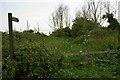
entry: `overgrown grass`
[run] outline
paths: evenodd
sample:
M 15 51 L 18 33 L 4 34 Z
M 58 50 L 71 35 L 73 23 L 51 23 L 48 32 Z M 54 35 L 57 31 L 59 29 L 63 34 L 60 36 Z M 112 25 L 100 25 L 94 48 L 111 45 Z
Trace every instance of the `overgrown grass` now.
M 8 62 L 10 61 L 9 57 L 9 43 L 8 34 L 3 33 L 3 48 L 2 46 L 3 52 L 3 64 L 4 68 L 3 73 L 5 73 L 4 78 L 13 76 L 13 77 L 22 75 L 19 72 L 22 68 L 23 72 L 29 71 L 25 74 L 28 76 L 35 77 L 50 77 L 55 78 L 53 77 L 59 78 L 57 77 L 70 78 L 119 78 L 120 76 L 120 63 L 119 56 L 118 58 L 119 53 L 109 54 L 89 54 L 86 56 L 82 55 L 76 56 L 73 54 L 76 54 L 82 52 L 103 51 L 109 49 L 114 50 L 112 51 L 116 50 L 116 46 L 118 45 L 117 37 L 116 35 L 106 36 L 102 38 L 93 36 L 87 36 L 76 38 L 60 38 L 52 36 L 48 36 L 50 37 L 44 35 L 32 33 L 26 33 L 14 33 L 14 51 L 16 55 L 16 59 L 15 64 L 17 64 L 13 66 Z M 67 54 L 72 54 L 74 55 L 72 56 L 63 56 Z M 99 60 L 110 60 L 110 62 L 101 61 Z M 16 60 L 21 58 L 21 54 L 23 59 L 19 60 Z M 89 63 L 83 64 L 81 63 L 83 62 L 87 62 Z M 29 62 L 29 69 L 27 69 L 27 68 Z M 42 64 L 44 67 L 48 67 L 47 68 L 43 68 Z M 9 71 L 9 74 L 8 75 L 7 70 Z M 7 69 L 5 67 L 6 65 L 8 69 Z M 41 59 L 44 59 L 42 62 Z M 21 65 L 21 68 L 18 67 Z M 17 72 L 17 75 L 14 74 Z M 9 67 L 11 68 L 8 67 L 11 66 L 13 67 Z M 15 71 L 13 70 L 14 68 L 15 70 Z
M 69 68 L 71 72 L 79 78 L 79 77 L 82 78 L 80 77 L 85 78 L 118 78 L 120 77 L 119 70 L 120 72 L 119 65 L 120 67 L 118 58 L 117 54 L 90 54 L 86 56 L 73 56 L 67 57 L 65 58 L 66 62 L 66 64 L 69 64 Z M 89 62 L 86 64 L 81 64 L 81 62 Z M 90 60 L 86 60 L 85 58 L 90 58 Z M 105 61 L 108 60 L 110 61 Z

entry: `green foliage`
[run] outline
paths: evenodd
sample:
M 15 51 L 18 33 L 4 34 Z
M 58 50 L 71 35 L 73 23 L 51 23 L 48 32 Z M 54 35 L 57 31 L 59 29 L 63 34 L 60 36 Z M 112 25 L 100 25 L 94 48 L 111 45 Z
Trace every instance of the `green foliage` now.
M 118 39 L 116 33 L 108 32 L 104 32 L 107 30 L 105 29 L 101 29 L 101 32 L 97 33 L 97 29 L 94 33 L 94 31 L 89 35 L 83 35 L 79 37 L 73 38 L 63 38 L 51 36 L 47 37 L 42 35 L 38 33 L 34 33 L 14 32 L 14 43 L 15 49 L 14 47 L 15 58 L 13 63 L 11 63 L 9 49 L 9 41 L 8 34 L 4 33 L 3 34 L 3 43 L 4 43 L 2 48 L 3 54 L 3 66 L 2 64 L 3 72 L 3 79 L 16 78 L 23 78 L 21 77 L 28 78 L 76 78 L 87 78 L 85 77 L 92 78 L 118 78 L 120 77 L 119 72 L 120 74 L 119 68 L 120 60 L 119 55 L 119 51 L 113 54 L 98 54 L 94 55 L 91 54 L 87 56 L 87 57 L 92 59 L 89 60 L 89 64 L 81 64 L 81 62 L 86 60 L 86 57 L 86 56 L 74 56 L 75 53 L 80 53 L 82 50 L 83 52 L 90 51 L 97 51 L 106 50 L 112 48 L 112 50 L 119 50 L 119 48 L 117 44 Z M 107 59 L 111 61 L 110 63 L 108 62 L 104 62 L 96 61 L 93 59 L 103 59 L 101 60 Z M 73 54 L 73 56 L 70 56 L 66 57 L 62 55 Z M 93 34 L 96 33 L 96 35 Z
M 118 36 L 115 34 L 109 35 L 111 34 L 105 33 L 103 37 L 103 34 L 97 34 L 98 32 L 96 34 L 92 35 L 93 34 L 89 35 L 83 35 L 79 37 L 74 38 L 73 41 L 76 45 L 77 44 L 81 45 L 83 51 L 95 51 L 102 50 L 106 50 L 110 49 L 111 50 L 115 50 L 118 45 Z
M 2 77 L 4 80 L 7 79 L 14 78 L 16 69 L 18 68 L 17 63 L 18 62 L 14 61 L 12 62 L 10 58 L 10 56 L 7 57 L 2 60 L 3 61 L 2 64 L 3 62 L 2 66 L 3 64 L 2 69 Z
M 30 47 L 26 48 L 20 48 L 17 50 L 16 51 L 18 52 L 15 52 L 15 58 L 13 64 L 10 60 L 9 55 L 7 58 L 3 58 L 4 62 L 3 60 L 3 79 L 15 78 L 20 77 L 26 76 L 26 78 L 34 78 L 32 77 L 41 78 L 45 78 L 52 77 L 54 73 L 58 71 L 59 69 L 63 67 L 61 62 L 62 62 L 62 58 L 61 60 L 62 57 L 60 55 L 58 56 L 48 52 L 45 48 L 39 47 Z
M 73 23 L 72 30 L 72 36 L 74 37 L 84 35 L 87 33 L 88 33 L 93 30 L 96 29 L 100 28 L 98 27 L 100 26 L 96 23 L 92 22 L 92 21 L 82 17 L 76 17 Z
M 71 31 L 69 27 L 65 27 L 67 28 L 59 29 L 57 30 L 52 33 L 53 36 L 57 37 L 66 38 L 67 37 L 71 37 Z
M 34 77 L 39 78 L 37 77 L 43 78 L 48 77 L 52 77 L 54 73 L 58 71 L 58 70 L 62 68 L 60 65 L 62 64 L 61 55 L 57 55 L 52 53 L 54 52 L 50 52 L 45 46 L 45 42 L 43 41 L 45 41 L 47 37 L 43 35 L 36 33 L 21 33 L 15 32 L 14 34 L 15 48 L 14 52 L 15 54 L 15 58 L 13 64 L 10 59 L 9 47 L 8 45 L 9 43 L 7 41 L 10 40 L 6 38 L 8 38 L 8 34 L 3 34 L 4 38 L 3 36 L 3 42 L 6 41 L 3 45 L 2 50 L 3 48 L 3 58 L 2 56 L 3 60 L 3 79 L 17 78 L 18 76 L 18 78 L 23 77 L 27 78 L 31 77 L 30 78 Z M 41 43 L 35 43 L 39 41 Z
M 22 32 L 27 32 L 32 33 L 35 31 L 33 30 L 26 30 Z
M 120 25 L 118 21 L 116 20 L 118 19 L 115 19 L 113 14 L 111 13 L 105 13 L 107 14 L 103 15 L 103 19 L 106 18 L 109 20 L 107 22 L 111 24 L 107 27 L 110 29 L 114 31 L 115 29 L 115 31 L 119 29 L 120 29 Z

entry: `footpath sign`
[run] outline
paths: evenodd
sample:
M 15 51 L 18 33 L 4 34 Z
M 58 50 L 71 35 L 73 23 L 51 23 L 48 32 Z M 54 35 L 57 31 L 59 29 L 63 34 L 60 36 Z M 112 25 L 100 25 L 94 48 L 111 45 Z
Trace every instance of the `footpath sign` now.
M 8 13 L 8 21 L 9 33 L 9 38 L 10 50 L 10 56 L 12 61 L 14 58 L 14 50 L 13 37 L 13 30 L 12 21 L 17 22 L 19 22 L 19 19 L 15 17 L 12 17 L 12 13 Z

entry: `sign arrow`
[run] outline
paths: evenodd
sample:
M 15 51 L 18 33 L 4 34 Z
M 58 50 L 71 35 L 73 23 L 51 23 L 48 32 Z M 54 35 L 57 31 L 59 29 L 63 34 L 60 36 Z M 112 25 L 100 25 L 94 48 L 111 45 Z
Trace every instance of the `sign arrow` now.
M 19 22 L 19 19 L 15 17 L 12 17 L 12 21 L 17 22 Z

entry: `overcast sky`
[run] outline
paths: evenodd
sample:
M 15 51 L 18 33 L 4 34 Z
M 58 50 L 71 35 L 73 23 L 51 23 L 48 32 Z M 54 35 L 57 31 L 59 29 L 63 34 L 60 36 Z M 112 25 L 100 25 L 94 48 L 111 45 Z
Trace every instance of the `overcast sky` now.
M 13 26 L 15 30 L 20 31 L 26 30 L 27 28 L 27 19 L 30 27 L 30 29 L 32 29 L 37 28 L 37 24 L 39 24 L 40 30 L 40 32 L 45 32 L 43 33 L 48 34 L 51 29 L 48 24 L 49 24 L 49 19 L 51 15 L 52 12 L 57 8 L 59 4 L 64 4 L 68 6 L 69 7 L 70 15 L 73 20 L 74 16 L 76 10 L 81 8 L 84 3 L 85 0 L 19 0 L 21 1 L 17 0 L 2 0 L 0 3 L 0 16 L 3 18 L 0 18 L 0 31 L 8 31 L 8 13 L 11 12 L 13 16 L 17 17 L 18 19 L 19 17 L 19 21 L 18 23 L 14 22 L 13 21 Z M 114 0 L 110 0 L 112 1 Z

